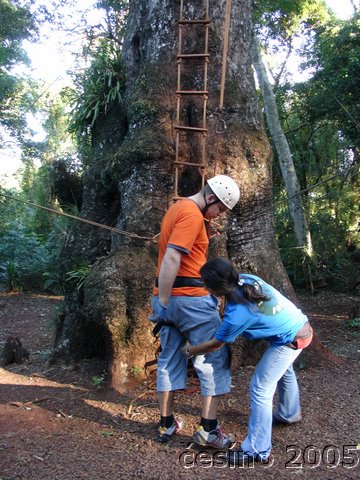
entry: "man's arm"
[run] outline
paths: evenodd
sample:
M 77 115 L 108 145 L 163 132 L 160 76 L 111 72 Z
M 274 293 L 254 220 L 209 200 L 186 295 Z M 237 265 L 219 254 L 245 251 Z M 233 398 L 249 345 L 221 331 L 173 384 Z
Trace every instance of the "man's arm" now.
M 179 269 L 182 255 L 180 251 L 174 248 L 168 247 L 167 248 L 161 264 L 159 276 L 158 280 L 159 296 L 159 302 L 164 306 L 168 306 L 169 298 L 171 294 L 171 290 Z

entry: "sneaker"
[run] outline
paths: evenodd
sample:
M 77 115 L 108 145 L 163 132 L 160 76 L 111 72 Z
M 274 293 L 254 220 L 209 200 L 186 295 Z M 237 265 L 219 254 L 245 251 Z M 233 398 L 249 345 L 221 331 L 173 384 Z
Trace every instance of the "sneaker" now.
M 258 454 L 254 454 L 246 453 L 240 449 L 238 450 L 234 450 L 227 452 L 226 456 L 229 466 L 246 466 L 244 465 L 250 466 L 254 464 L 254 462 L 268 464 L 270 463 L 270 457 L 264 458 Z
M 174 422 L 171 427 L 168 428 L 160 426 L 158 429 L 157 434 L 157 440 L 162 443 L 166 443 L 179 431 L 183 429 L 184 423 L 183 419 L 175 419 Z
M 221 429 L 218 422 L 217 428 L 207 433 L 200 424 L 197 431 L 193 436 L 193 441 L 197 444 L 203 446 L 207 446 L 217 448 L 227 448 L 231 446 L 235 442 L 235 438 L 233 434 L 225 434 Z

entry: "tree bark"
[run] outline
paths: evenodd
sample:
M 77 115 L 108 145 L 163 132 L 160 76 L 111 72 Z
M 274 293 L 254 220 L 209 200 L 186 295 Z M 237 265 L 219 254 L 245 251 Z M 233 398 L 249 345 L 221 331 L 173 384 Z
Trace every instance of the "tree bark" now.
M 93 154 L 85 181 L 82 215 L 112 225 L 116 220 L 116 227 L 148 238 L 158 234 L 163 215 L 173 200 L 174 190 L 175 130 L 179 4 L 177 0 L 140 0 L 131 2 L 122 56 L 126 67 L 126 86 L 122 107 L 96 123 L 93 135 Z M 230 175 L 239 183 L 242 199 L 222 226 L 224 231 L 212 240 L 211 255 L 228 255 L 242 270 L 257 273 L 294 299 L 294 293 L 281 261 L 274 233 L 271 175 L 271 154 L 259 109 L 249 54 L 251 31 L 251 0 L 234 0 L 232 5 L 227 74 L 223 113 L 218 112 L 222 52 L 225 0 L 211 3 L 209 42 L 207 169 L 207 177 L 222 173 Z M 124 235 L 116 235 L 78 224 L 70 235 L 64 251 L 64 270 L 70 270 L 79 259 L 93 266 L 80 291 L 68 284 L 65 300 L 65 313 L 58 329 L 57 342 L 53 357 L 81 355 L 102 355 L 108 358 L 111 385 L 119 390 L 134 372 L 143 369 L 146 362 L 153 358 L 155 349 L 148 320 L 151 293 L 156 271 L 157 247 L 153 242 Z M 187 167 L 181 172 L 179 181 L 180 195 L 186 196 L 197 192 L 201 186 L 201 177 L 197 168 Z M 182 138 L 180 157 L 186 161 L 199 161 L 201 139 L 192 133 Z M 203 52 L 204 38 L 200 27 L 187 26 L 185 45 L 188 53 Z M 194 126 L 201 122 L 201 100 L 191 97 L 181 113 L 184 119 Z M 184 68 L 186 84 L 201 90 L 201 70 L 195 63 Z M 204 17 L 203 0 L 192 0 L 185 8 L 185 17 L 195 19 Z

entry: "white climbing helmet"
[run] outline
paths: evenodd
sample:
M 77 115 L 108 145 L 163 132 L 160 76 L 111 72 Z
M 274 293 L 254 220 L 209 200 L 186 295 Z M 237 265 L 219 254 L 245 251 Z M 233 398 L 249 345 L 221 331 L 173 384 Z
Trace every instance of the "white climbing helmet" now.
M 232 178 L 228 176 L 224 175 L 216 175 L 208 180 L 207 182 L 213 192 L 220 201 L 228 208 L 229 208 L 231 211 L 238 201 L 240 197 L 240 189 Z

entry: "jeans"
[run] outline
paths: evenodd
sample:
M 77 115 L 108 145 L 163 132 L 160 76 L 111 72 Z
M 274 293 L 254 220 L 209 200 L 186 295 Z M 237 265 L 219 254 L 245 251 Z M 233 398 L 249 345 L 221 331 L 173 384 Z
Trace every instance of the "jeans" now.
M 271 450 L 271 440 L 273 416 L 272 408 L 273 406 L 273 399 L 277 386 L 279 394 L 279 404 L 274 413 L 274 417 L 284 422 L 291 423 L 301 420 L 301 411 L 298 385 L 295 373 L 293 367 L 293 363 L 302 350 L 295 350 L 285 346 L 271 345 L 264 354 L 256 368 L 250 382 L 250 406 L 251 410 L 248 428 L 248 433 L 241 445 L 241 449 L 247 453 L 260 456 L 263 460 L 269 457 Z

